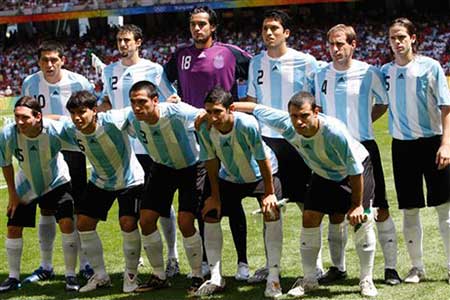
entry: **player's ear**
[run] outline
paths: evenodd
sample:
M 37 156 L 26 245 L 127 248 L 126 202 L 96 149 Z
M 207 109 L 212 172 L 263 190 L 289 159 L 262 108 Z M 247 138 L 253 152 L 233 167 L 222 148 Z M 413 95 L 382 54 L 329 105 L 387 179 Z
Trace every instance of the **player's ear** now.
M 142 43 L 142 39 L 138 39 L 134 42 L 136 42 L 137 47 L 140 47 Z

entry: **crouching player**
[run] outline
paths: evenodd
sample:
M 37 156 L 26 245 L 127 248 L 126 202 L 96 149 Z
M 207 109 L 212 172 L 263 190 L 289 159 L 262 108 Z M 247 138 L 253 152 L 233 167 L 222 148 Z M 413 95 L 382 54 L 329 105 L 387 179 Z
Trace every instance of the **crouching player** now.
M 233 101 L 231 94 L 220 87 L 216 87 L 206 96 L 205 105 L 209 121 L 212 126 L 208 131 L 206 123 L 202 124 L 199 133 L 199 137 L 201 148 L 199 158 L 205 162 L 211 189 L 211 194 L 205 201 L 202 213 L 205 223 L 205 247 L 209 265 L 211 270 L 211 279 L 205 282 L 197 291 L 196 296 L 209 295 L 222 290 L 226 285 L 221 273 L 222 234 L 220 222 L 222 215 L 227 215 L 234 205 L 239 205 L 244 197 L 257 197 L 261 203 L 266 227 L 265 234 L 265 244 L 267 251 L 269 270 L 265 292 L 265 297 L 277 297 L 282 295 L 279 277 L 279 273 L 282 245 L 282 226 L 280 218 L 280 213 L 276 206 L 277 198 L 281 198 L 281 185 L 278 178 L 272 174 L 277 172 L 277 161 L 270 149 L 263 142 L 256 119 L 246 114 L 231 111 L 230 106 Z
M 316 276 L 316 260 L 321 246 L 320 225 L 325 213 L 335 218 L 342 218 L 346 215 L 351 225 L 355 226 L 366 221 L 355 236 L 355 245 L 360 262 L 360 287 L 362 296 L 377 296 L 377 291 L 372 279 L 373 264 L 376 244 L 376 239 L 373 227 L 373 217 L 365 220 L 364 211 L 369 212 L 374 195 L 374 181 L 371 160 L 365 147 L 352 137 L 343 123 L 336 119 L 319 113 L 312 94 L 305 92 L 299 92 L 292 97 L 287 105 L 289 113 L 252 103 L 234 103 L 235 110 L 252 112 L 258 120 L 266 124 L 278 132 L 297 149 L 307 165 L 312 169 L 313 173 L 303 216 L 303 225 L 301 237 L 301 254 L 304 274 L 304 278 L 298 279 L 288 294 L 296 297 L 304 295 L 304 293 L 318 288 L 318 282 Z
M 76 278 L 75 271 L 77 256 L 76 237 L 73 221 L 73 200 L 70 194 L 70 177 L 68 168 L 61 152 L 62 144 L 57 135 L 59 123 L 51 120 L 43 119 L 40 103 L 31 97 L 25 95 L 16 102 L 14 111 L 15 123 L 5 127 L 0 134 L 0 164 L 7 184 L 9 199 L 7 210 L 8 221 L 7 228 L 6 249 L 9 268 L 9 276 L 0 286 L 0 292 L 18 289 L 21 285 L 20 280 L 20 268 L 23 245 L 22 233 L 24 227 L 35 227 L 35 220 L 36 206 L 54 212 L 62 234 L 62 247 L 64 255 L 66 283 L 66 290 L 79 290 L 79 285 Z M 12 162 L 13 155 L 18 162 L 19 166 L 16 178 Z

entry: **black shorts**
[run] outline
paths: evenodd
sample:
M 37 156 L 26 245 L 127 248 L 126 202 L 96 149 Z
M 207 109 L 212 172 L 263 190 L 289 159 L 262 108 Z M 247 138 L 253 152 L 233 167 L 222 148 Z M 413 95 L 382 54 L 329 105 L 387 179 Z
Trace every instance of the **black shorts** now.
M 87 185 L 86 159 L 84 154 L 80 152 L 72 151 L 61 151 L 67 164 L 69 168 L 69 173 L 71 177 L 71 181 L 72 189 L 71 193 L 74 200 L 74 207 L 77 212 L 78 204 L 83 196 Z
M 393 139 L 392 144 L 392 157 L 394 178 L 399 208 L 400 209 L 421 208 L 426 206 L 437 206 L 450 201 L 450 166 L 442 170 L 438 170 L 435 160 L 441 141 L 441 136 L 434 136 L 434 137 L 405 141 Z M 424 177 L 427 189 L 427 202 L 425 205 L 425 200 L 423 186 L 423 179 Z
M 108 213 L 116 198 L 118 199 L 119 209 L 119 217 L 128 216 L 139 218 L 140 198 L 141 200 L 144 185 L 143 184 L 115 191 L 110 191 L 102 189 L 96 186 L 90 181 L 87 186 L 85 194 L 80 204 L 78 213 L 96 219 L 106 221 Z
M 198 213 L 205 185 L 206 171 L 203 163 L 198 163 L 189 167 L 177 170 L 158 163 L 154 162 L 149 177 L 149 181 L 146 187 L 141 205 L 141 209 L 149 209 L 157 212 L 164 217 L 170 217 L 170 211 L 175 191 L 178 190 L 178 211 L 192 212 L 195 216 Z
M 272 150 L 275 154 L 278 161 L 278 175 L 281 181 L 283 196 L 283 198 L 289 198 L 289 201 L 294 202 L 304 202 L 309 182 L 311 178 L 311 170 L 305 163 L 296 149 L 284 139 L 278 138 L 262 137 L 265 142 Z
M 152 158 L 149 155 L 145 154 L 136 154 L 136 157 L 143 169 L 145 174 L 145 183 L 147 184 L 151 169 L 153 162 Z
M 251 183 L 242 183 L 244 184 L 230 182 L 220 178 L 219 183 L 221 206 L 221 212 L 222 216 L 229 216 L 231 215 L 236 206 L 240 206 L 242 200 L 246 197 L 256 197 L 260 203 L 262 197 L 265 193 L 264 181 L 262 179 L 258 181 Z M 273 183 L 275 191 L 275 195 L 278 199 L 282 199 L 282 193 L 281 182 L 278 175 L 273 175 Z
M 73 207 L 73 199 L 70 193 L 71 188 L 70 183 L 66 183 L 35 199 L 30 203 L 26 205 L 20 203 L 16 210 L 13 218 L 8 218 L 7 226 L 30 227 L 35 227 L 36 213 L 36 207 L 38 204 L 41 209 L 56 211 L 55 216 L 57 221 L 64 218 L 69 218 L 73 219 L 74 210 Z
M 307 198 L 303 209 L 317 211 L 326 214 L 346 214 L 350 208 L 352 203 L 351 199 L 352 191 L 348 177 L 339 182 L 326 179 L 314 173 L 313 172 Z M 363 186 L 363 199 L 362 203 L 364 208 L 369 208 L 372 204 L 374 196 L 374 188 L 375 184 L 372 165 L 369 157 L 363 161 L 364 170 L 363 175 L 364 188 Z
M 366 141 L 362 141 L 361 143 L 366 149 L 369 152 L 373 168 L 373 172 L 375 183 L 375 197 L 372 206 L 374 207 L 387 209 L 389 206 L 386 194 L 385 180 L 384 175 L 380 153 L 378 146 L 375 140 L 368 140 Z

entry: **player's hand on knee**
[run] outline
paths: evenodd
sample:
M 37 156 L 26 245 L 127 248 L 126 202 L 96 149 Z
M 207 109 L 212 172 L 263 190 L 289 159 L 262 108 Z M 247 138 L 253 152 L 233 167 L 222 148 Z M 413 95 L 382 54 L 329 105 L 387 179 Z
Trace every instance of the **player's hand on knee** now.
M 352 226 L 354 226 L 357 224 L 363 223 L 365 220 L 364 209 L 362 205 L 358 205 L 360 206 L 352 206 L 348 212 L 347 214 L 347 218 Z
M 202 218 L 204 219 L 207 217 L 213 217 L 209 215 L 213 212 L 216 212 L 214 218 L 219 219 L 220 219 L 221 215 L 221 206 L 220 199 L 216 198 L 217 197 L 209 196 L 205 201 L 204 206 L 202 210 Z
M 277 219 L 279 215 L 279 210 L 277 206 L 277 199 L 275 195 L 273 194 L 267 194 L 269 195 L 265 195 L 262 199 L 262 211 L 265 217 L 271 220 Z

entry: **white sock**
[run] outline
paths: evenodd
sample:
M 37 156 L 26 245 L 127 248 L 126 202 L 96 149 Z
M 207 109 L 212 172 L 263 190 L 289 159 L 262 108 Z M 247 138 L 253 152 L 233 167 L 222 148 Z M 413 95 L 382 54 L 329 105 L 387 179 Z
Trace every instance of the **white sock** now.
M 5 245 L 6 249 L 9 268 L 9 277 L 13 278 L 20 279 L 20 270 L 21 258 L 23 246 L 23 239 L 21 238 L 14 239 L 6 238 Z
M 166 280 L 166 275 L 164 267 L 163 248 L 162 239 L 161 241 L 161 236 L 158 230 L 148 235 L 143 235 L 142 240 L 143 246 L 146 253 L 149 261 L 153 269 L 153 274 L 162 280 Z
M 316 262 L 316 270 L 321 270 L 323 271 L 322 253 L 322 246 L 319 250 L 319 251 Z M 322 241 L 323 224 L 322 222 L 320 225 L 320 237 Z
M 61 233 L 62 248 L 64 257 L 65 269 L 65 276 L 76 276 L 75 268 L 76 268 L 78 250 L 77 247 L 77 237 L 78 235 L 76 231 L 69 234 Z
M 81 270 L 85 269 L 86 265 L 89 265 L 89 262 L 87 258 L 81 250 L 81 242 L 79 232 L 76 230 L 76 239 L 77 247 L 79 262 L 79 266 L 80 270 Z M 77 216 L 75 213 L 74 218 L 74 224 L 75 228 L 76 228 L 77 220 Z
M 397 261 L 397 237 L 395 225 L 393 220 L 390 215 L 385 221 L 381 222 L 376 222 L 378 233 L 378 239 L 383 252 L 384 259 L 385 265 L 385 269 L 387 268 L 392 269 L 396 269 Z
M 300 250 L 302 261 L 303 270 L 305 279 L 314 281 L 318 279 L 316 279 L 316 265 L 317 257 L 321 247 L 320 227 L 308 228 L 302 227 L 302 231 L 300 241 Z
M 126 272 L 131 273 L 136 275 L 138 271 L 138 267 L 141 250 L 141 237 L 138 229 L 133 230 L 135 231 L 130 232 L 126 232 L 122 231 L 123 241 L 123 249 L 125 260 L 125 268 Z
M 167 244 L 168 258 L 174 258 L 178 259 L 177 242 L 177 234 L 176 230 L 177 226 L 176 221 L 176 215 L 173 206 L 171 206 L 170 215 L 169 219 L 161 216 L 160 218 L 159 218 L 162 231 Z
M 220 285 L 222 277 L 221 262 L 221 256 L 223 243 L 223 239 L 221 226 L 220 222 L 214 223 L 209 223 L 205 222 L 204 227 L 204 235 L 205 241 L 204 241 L 208 262 L 210 268 L 211 274 L 211 281 L 215 284 Z
M 79 232 L 80 237 L 81 241 L 81 248 L 84 254 L 88 259 L 91 264 L 91 266 L 97 275 L 101 277 L 106 277 L 107 275 L 105 268 L 103 253 L 102 243 L 97 233 L 94 229 L 93 231 L 89 231 Z
M 375 255 L 376 245 L 376 235 L 373 226 L 375 221 L 369 220 L 362 224 L 362 226 L 353 234 L 356 251 L 358 255 L 360 263 L 360 280 L 372 280 L 372 275 Z
M 188 237 L 183 237 L 183 243 L 185 251 L 189 264 L 191 268 L 193 277 L 202 277 L 202 273 L 201 266 L 203 254 L 202 240 L 197 230 L 192 236 Z
M 266 281 L 274 281 L 279 282 L 279 271 L 281 258 L 283 237 L 281 215 L 279 220 L 269 222 L 265 222 L 266 226 L 265 235 L 265 242 L 267 250 L 267 260 L 269 267 L 269 275 Z
M 41 261 L 40 266 L 42 266 L 44 270 L 52 270 L 52 261 L 54 241 L 56 237 L 56 220 L 54 216 L 45 216 L 41 215 L 38 230 L 39 241 L 40 245 Z
M 403 230 L 405 242 L 410 258 L 413 267 L 416 267 L 422 270 L 424 269 L 423 259 L 423 231 L 420 219 L 419 208 L 415 208 L 413 209 L 403 209 Z
M 440 233 L 444 244 L 444 249 L 446 254 L 447 262 L 447 269 L 450 270 L 450 203 L 448 202 L 441 205 L 435 207 L 436 210 L 438 215 Z
M 333 266 L 337 267 L 341 272 L 346 271 L 345 254 L 345 249 L 348 239 L 348 227 L 345 221 L 339 224 L 329 224 L 328 231 L 328 239 L 330 255 L 331 261 Z

